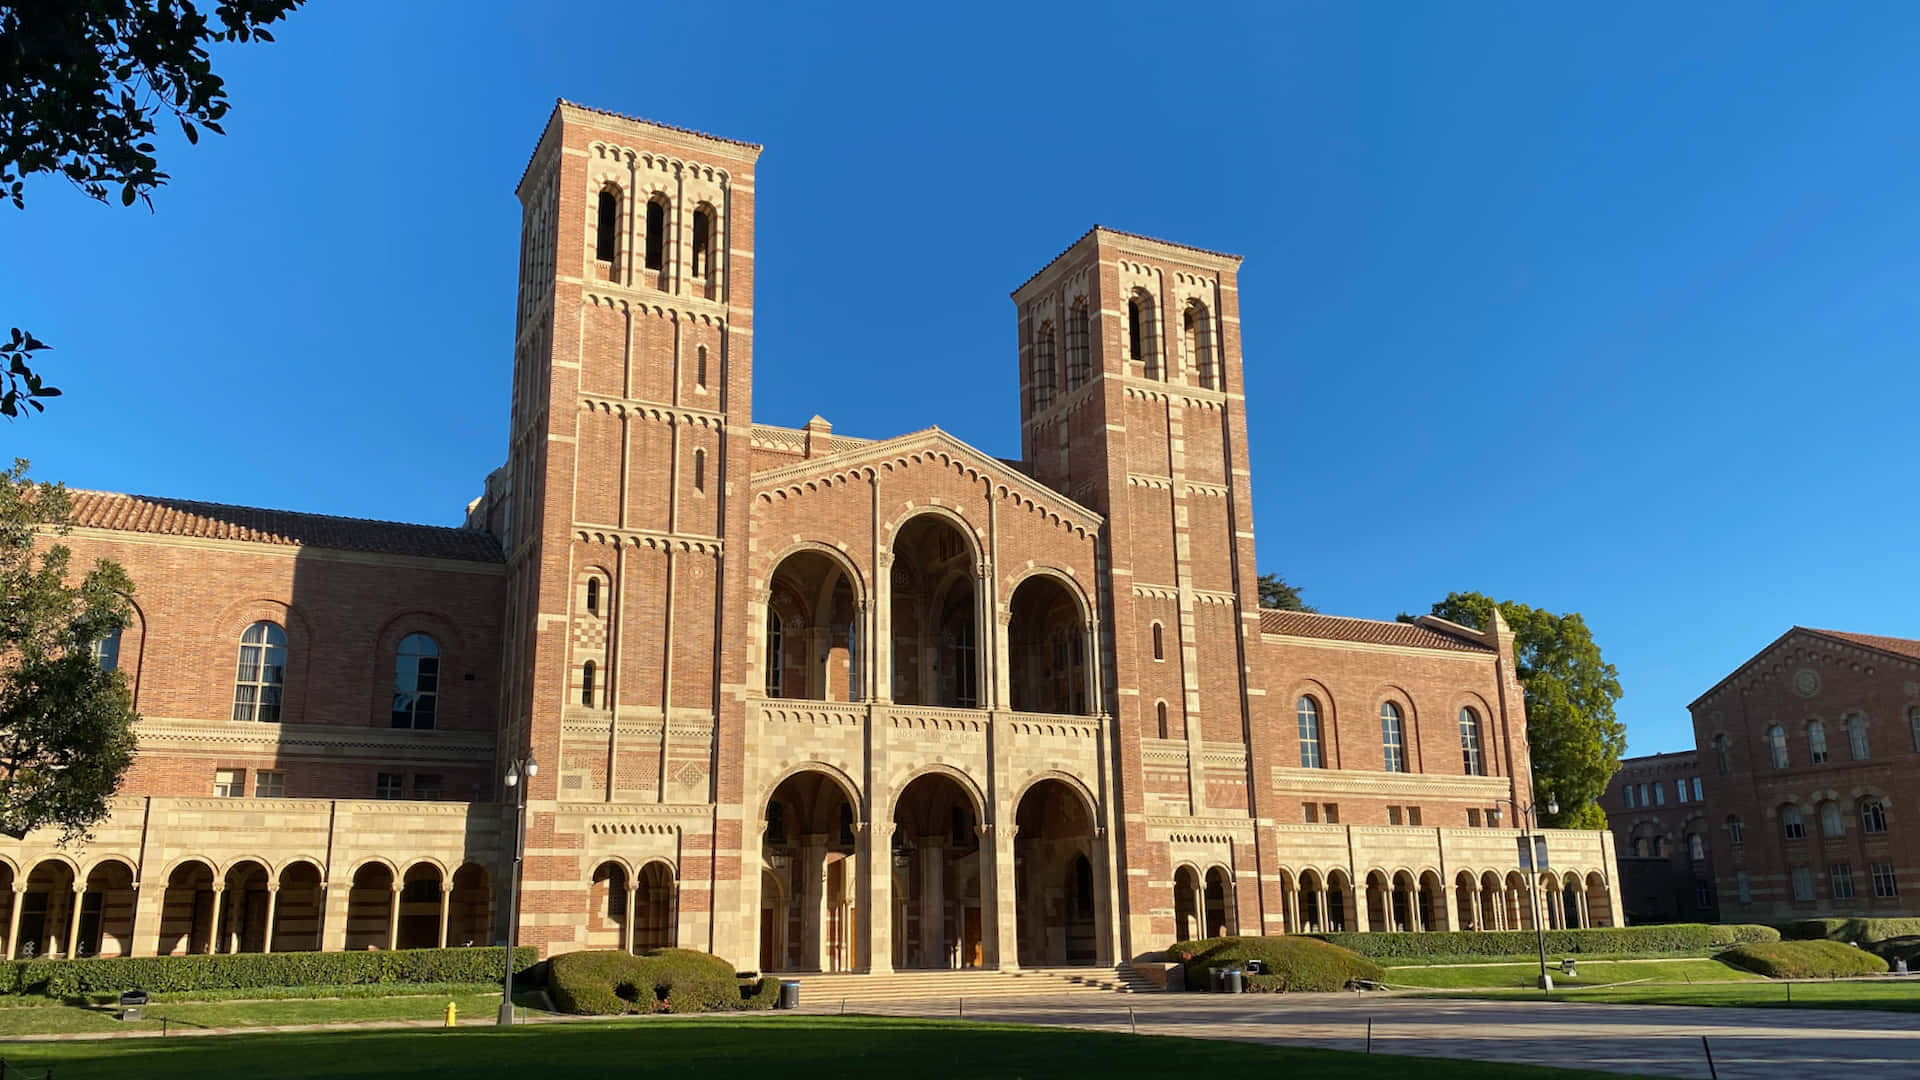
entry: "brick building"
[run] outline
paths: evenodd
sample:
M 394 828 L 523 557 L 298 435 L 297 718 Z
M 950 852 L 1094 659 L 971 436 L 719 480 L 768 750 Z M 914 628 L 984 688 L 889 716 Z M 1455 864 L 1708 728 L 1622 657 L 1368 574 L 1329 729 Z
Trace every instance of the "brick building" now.
M 1625 758 L 1601 799 L 1618 855 L 1622 907 L 1629 923 L 1686 922 L 1713 922 L 1719 919 L 1712 864 L 1713 836 L 1697 755 L 1690 751 Z
M 109 822 L 77 851 L 40 836 L 0 848 L 12 903 L 7 948 L 122 952 L 381 947 L 498 937 L 517 818 L 500 779 L 507 761 L 531 753 L 519 938 L 549 951 L 678 943 L 770 969 L 882 971 L 904 967 L 1112 964 L 1198 933 L 1532 926 L 1516 856 L 1513 800 L 1531 801 L 1525 719 L 1504 623 L 1479 632 L 1428 617 L 1409 625 L 1258 609 L 1235 257 L 1095 227 L 1015 291 L 1021 459 L 997 459 L 936 428 L 876 440 L 752 422 L 755 169 L 760 147 L 561 103 L 519 183 L 524 218 L 507 455 L 460 530 L 377 523 L 118 495 L 82 496 L 76 554 L 120 559 L 137 582 L 140 622 L 108 650 L 136 687 L 142 753 Z M 1611 837 L 1566 831 L 1539 883 L 1551 925 L 1620 922 Z
M 1746 922 L 1832 916 L 1908 916 L 1920 914 L 1920 836 L 1899 824 L 1903 798 L 1920 788 L 1920 640 L 1793 627 L 1690 705 L 1710 815 L 1720 907 L 1728 919 Z

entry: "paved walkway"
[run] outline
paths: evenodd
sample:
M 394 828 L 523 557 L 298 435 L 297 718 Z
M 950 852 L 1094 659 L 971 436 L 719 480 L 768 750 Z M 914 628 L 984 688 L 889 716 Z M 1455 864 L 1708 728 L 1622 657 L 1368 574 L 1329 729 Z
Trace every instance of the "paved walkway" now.
M 1860 1011 L 1616 1005 L 1555 1002 L 1445 1000 L 1367 995 L 1269 995 L 1141 994 L 1085 997 L 1053 1004 L 1015 999 L 847 1005 L 848 1011 L 874 1015 L 941 1017 L 1051 1025 L 1124 1032 L 1132 1026 L 1137 1032 L 1355 1050 L 1364 1049 L 1370 1019 L 1374 1052 L 1596 1069 L 1648 1076 L 1709 1078 L 1700 1036 L 1708 1037 L 1720 1080 L 1866 1080 L 1870 1078 L 1920 1078 L 1920 1014 Z M 803 1013 L 838 1013 L 839 1003 L 803 1003 Z

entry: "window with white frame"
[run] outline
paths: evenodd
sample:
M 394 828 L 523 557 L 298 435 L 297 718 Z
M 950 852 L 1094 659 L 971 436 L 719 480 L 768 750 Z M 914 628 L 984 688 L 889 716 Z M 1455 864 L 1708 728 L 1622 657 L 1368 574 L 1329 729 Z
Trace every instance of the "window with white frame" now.
M 1792 870 L 1791 879 L 1793 901 L 1798 902 L 1810 902 L 1814 899 L 1812 870 L 1807 867 L 1797 867 Z
M 1475 710 L 1464 706 L 1459 713 L 1458 719 L 1465 775 L 1485 776 L 1485 761 L 1482 747 L 1480 718 Z
M 1893 864 L 1882 862 L 1869 864 L 1875 898 L 1891 898 L 1899 896 Z
M 1297 724 L 1300 752 L 1300 763 L 1303 768 L 1324 768 L 1324 763 L 1321 744 L 1321 729 L 1318 706 L 1314 699 L 1308 696 L 1302 696 L 1297 699 Z
M 1887 820 L 1883 801 L 1876 799 L 1866 799 L 1861 804 L 1861 813 L 1864 832 L 1870 834 L 1883 834 L 1887 832 Z
M 1643 808 L 1647 807 L 1651 805 L 1649 790 L 1646 783 L 1637 784 L 1638 790 L 1638 797 L 1639 805 Z
M 1783 829 L 1783 834 L 1786 839 L 1803 839 L 1805 835 L 1804 823 L 1802 814 L 1798 807 L 1790 805 L 1783 808 L 1781 816 Z
M 1687 839 L 1690 860 L 1697 862 L 1704 861 L 1706 856 L 1704 837 L 1697 832 L 1688 834 Z
M 115 628 L 112 632 L 91 644 L 90 650 L 96 664 L 102 671 L 111 671 L 117 668 L 123 629 Z
M 1809 752 L 1809 759 L 1812 764 L 1825 764 L 1828 760 L 1828 751 L 1823 722 L 1816 719 L 1808 722 L 1807 733 Z
M 1729 775 L 1731 771 L 1731 745 L 1730 738 L 1724 734 L 1717 734 L 1713 740 L 1718 772 L 1721 775 Z M 1920 735 L 1917 735 L 1917 746 L 1920 746 Z
M 1394 702 L 1383 702 L 1380 709 L 1384 767 L 1389 772 L 1408 772 L 1405 750 L 1403 717 L 1399 708 Z
M 399 799 L 403 797 L 404 791 L 404 774 L 395 772 L 378 772 L 376 776 L 374 795 L 379 799 Z
M 1829 865 L 1830 891 L 1834 899 L 1854 899 L 1855 892 L 1851 867 L 1849 863 L 1842 862 Z
M 1625 783 L 1622 787 L 1624 800 L 1624 804 L 1627 809 L 1634 809 L 1636 805 L 1634 797 L 1634 785 Z
M 284 798 L 286 794 L 286 775 L 284 771 L 274 770 L 255 770 L 255 796 L 261 798 Z
M 1848 717 L 1845 722 L 1848 735 L 1851 760 L 1860 761 L 1870 760 L 1870 751 L 1866 717 L 1857 713 Z
M 1704 801 L 1702 779 L 1697 776 L 1691 779 L 1693 800 L 1697 802 Z
M 1688 786 L 1685 778 L 1680 778 L 1675 781 L 1676 801 L 1682 804 L 1688 802 Z
M 225 798 L 237 798 L 245 795 L 245 769 L 216 769 L 213 786 L 213 796 Z
M 1664 784 L 1655 781 L 1653 788 L 1654 801 L 1656 806 L 1664 806 L 1666 802 Z
M 1767 736 L 1772 767 L 1776 769 L 1786 769 L 1789 765 L 1789 759 L 1786 733 L 1784 727 L 1776 724 L 1768 729 Z
M 236 675 L 233 720 L 244 722 L 276 722 L 280 721 L 288 643 L 283 629 L 271 621 L 261 621 L 250 625 L 242 635 Z
M 440 662 L 438 645 L 434 638 L 424 633 L 411 633 L 402 639 L 396 651 L 395 676 L 392 704 L 391 727 L 398 729 L 426 730 L 435 728 L 437 711 L 438 679 Z
M 1836 838 L 1845 836 L 1845 826 L 1844 817 L 1838 804 L 1832 801 L 1827 801 L 1820 806 L 1819 811 L 1822 835 L 1828 838 Z

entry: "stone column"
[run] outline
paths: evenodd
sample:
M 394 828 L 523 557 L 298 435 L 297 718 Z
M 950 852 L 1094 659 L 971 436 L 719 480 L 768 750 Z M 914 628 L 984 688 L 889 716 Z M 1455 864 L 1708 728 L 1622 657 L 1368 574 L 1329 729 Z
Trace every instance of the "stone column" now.
M 978 827 L 983 841 L 983 855 L 990 858 L 993 869 L 991 898 L 983 896 L 983 908 L 989 925 L 982 929 L 995 950 L 993 960 L 1001 971 L 1013 971 L 1019 968 L 1017 941 L 1016 890 L 1014 851 L 1017 824 L 989 824 Z
M 267 908 L 262 953 L 269 953 L 273 951 L 273 939 L 274 927 L 277 910 L 277 897 L 280 885 L 270 881 L 267 886 Z M 444 940 L 440 943 L 444 946 Z
M 132 938 L 127 954 L 131 956 L 152 956 L 158 954 L 158 931 L 165 890 L 163 883 L 146 883 L 136 880 L 134 884 L 134 898 L 135 906 Z
M 1576 893 L 1580 929 L 1586 929 L 1591 927 L 1588 896 L 1585 890 Z
M 18 949 L 19 927 L 22 912 L 24 893 L 24 882 L 15 879 L 11 892 L 11 903 L 5 956 L 9 960 L 17 959 Z
M 402 883 L 396 879 L 392 884 L 389 908 L 388 933 L 385 947 L 389 950 L 397 949 L 397 934 L 400 902 L 402 894 Z
M 444 949 L 448 944 L 448 931 L 450 911 L 450 895 L 452 888 L 452 883 L 450 879 L 443 878 L 440 882 L 438 917 L 437 946 Z
M 1370 932 L 1369 894 L 1370 888 L 1365 880 L 1349 877 L 1349 895 L 1352 900 L 1353 920 L 1353 931 L 1358 932 Z
M 637 879 L 630 874 L 625 884 L 625 915 L 620 948 L 630 953 L 637 951 L 636 911 Z
M 1444 913 L 1444 928 L 1451 932 L 1463 929 L 1459 923 L 1457 900 L 1452 886 L 1442 883 L 1439 890 L 1439 901 Z
M 211 885 L 212 901 L 208 921 L 208 930 L 205 940 L 205 954 L 213 954 L 219 952 L 225 935 L 222 919 L 225 886 L 223 881 L 216 879 Z
M 944 836 L 924 836 L 920 842 L 921 895 L 920 914 L 922 966 L 933 968 L 946 967 L 944 920 L 945 903 L 944 892 L 945 861 Z
M 81 913 L 86 890 L 84 880 L 76 879 L 72 893 L 68 932 L 64 945 L 66 955 L 70 958 L 76 958 L 78 954 L 78 936 Z
M 803 837 L 797 855 L 796 877 L 799 885 L 802 921 L 801 957 L 810 960 L 816 970 L 824 972 L 831 970 L 828 953 L 830 942 L 826 933 L 827 917 L 825 886 L 825 834 L 811 834 Z
M 324 913 L 321 926 L 322 949 L 326 951 L 345 951 L 348 932 L 348 917 L 350 906 L 351 882 L 330 880 L 323 883 L 324 898 L 321 906 Z M 499 905 L 502 910 L 497 913 L 504 922 L 504 905 Z M 499 890 L 504 897 L 505 888 Z
M 1196 916 L 1196 924 L 1198 928 L 1197 938 L 1203 940 L 1213 936 L 1213 928 L 1206 909 L 1206 886 L 1204 878 L 1200 878 L 1194 887 L 1193 900 Z
M 849 967 L 856 970 L 860 965 L 860 953 L 865 953 L 865 969 L 874 975 L 892 972 L 892 866 L 891 839 L 896 826 L 889 816 L 883 820 L 855 823 L 856 857 L 864 888 L 856 887 L 855 894 L 863 907 L 867 931 L 849 959 Z
M 1317 921 L 1317 925 L 1321 932 L 1330 932 L 1332 928 L 1329 923 L 1330 917 L 1329 906 L 1328 883 L 1323 879 L 1320 888 L 1314 893 Z
M 1119 963 L 1119 939 L 1116 912 L 1110 900 L 1116 893 L 1109 856 L 1113 848 L 1108 842 L 1108 829 L 1104 826 L 1097 826 L 1089 855 L 1093 871 L 1096 948 L 1096 963 L 1109 966 Z

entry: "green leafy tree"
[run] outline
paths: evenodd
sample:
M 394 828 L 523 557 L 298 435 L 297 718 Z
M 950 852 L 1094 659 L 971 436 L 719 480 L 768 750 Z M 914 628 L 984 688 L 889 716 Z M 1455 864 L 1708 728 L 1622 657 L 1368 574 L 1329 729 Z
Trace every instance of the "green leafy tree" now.
M 1302 601 L 1299 590 L 1273 572 L 1258 575 L 1257 582 L 1260 607 L 1314 613 L 1316 609 Z
M 70 550 L 57 543 L 36 551 L 35 537 L 45 531 L 63 536 L 69 527 L 72 500 L 61 485 L 31 482 L 26 461 L 17 459 L 11 471 L 0 473 L 0 834 L 18 839 L 38 828 L 58 827 L 67 839 L 85 835 L 103 817 L 135 750 L 132 701 L 123 672 L 103 669 L 93 648 L 130 623 L 132 582 L 122 567 L 102 559 L 76 584 L 69 584 Z
M 1511 601 L 1501 601 L 1496 606 L 1514 634 L 1515 672 L 1523 688 L 1535 791 L 1543 805 L 1547 794 L 1557 797 L 1559 814 L 1549 814 L 1540 806 L 1543 824 L 1554 828 L 1605 829 L 1607 819 L 1597 803 L 1626 749 L 1626 733 L 1613 708 L 1622 693 L 1615 668 L 1607 663 L 1580 613 L 1557 614 Z M 1479 630 L 1489 624 L 1496 602 L 1484 594 L 1455 592 L 1431 607 L 1433 615 Z
M 151 192 L 169 179 L 158 167 L 153 140 L 160 121 L 174 119 L 189 142 L 196 143 L 202 129 L 218 134 L 230 106 L 222 78 L 213 72 L 207 42 L 273 41 L 265 26 L 282 18 L 304 0 L 216 0 L 210 18 L 191 0 L 6 0 L 0 3 L 0 193 L 24 210 L 26 178 L 38 174 L 58 175 L 98 202 L 116 196 L 123 206 L 142 200 L 152 209 Z M 10 342 L 0 344 L 0 416 L 17 417 L 23 408 L 44 411 L 43 400 L 60 395 L 31 369 L 32 353 L 48 348 L 24 330 L 13 328 Z

